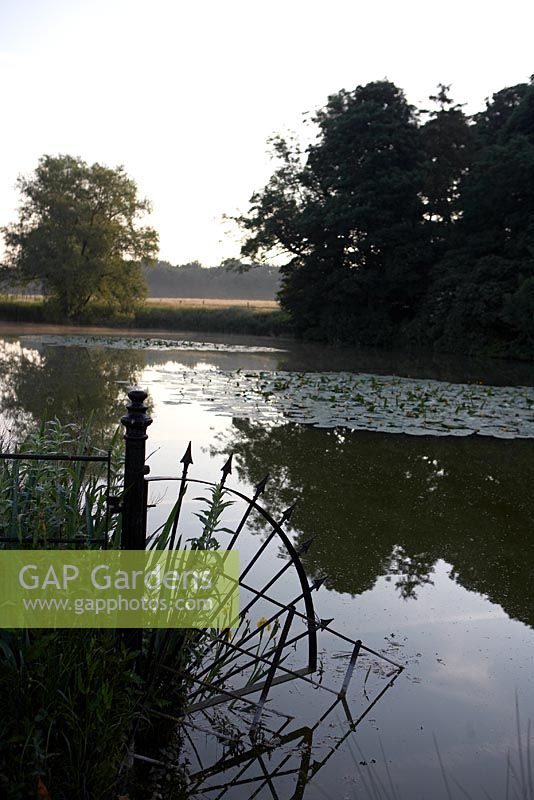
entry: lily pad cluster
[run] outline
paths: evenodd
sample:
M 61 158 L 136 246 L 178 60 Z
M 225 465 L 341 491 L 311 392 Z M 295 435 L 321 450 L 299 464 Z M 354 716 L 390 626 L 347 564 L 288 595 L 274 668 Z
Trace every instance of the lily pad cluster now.
M 190 340 L 173 339 L 154 337 L 124 337 L 97 335 L 28 335 L 19 337 L 25 346 L 65 346 L 94 347 L 115 349 L 187 351 L 249 353 L 263 352 L 268 353 L 285 352 L 281 349 L 263 346 L 251 346 Z
M 292 422 L 327 428 L 344 427 L 351 429 L 438 436 L 466 436 L 474 433 L 502 438 L 534 437 L 534 387 L 497 387 L 478 384 L 456 384 L 437 381 L 344 372 L 324 373 L 315 372 L 194 370 L 177 366 L 176 372 L 165 371 L 164 380 L 170 387 L 170 403 L 198 402 L 220 414 L 249 418 L 265 424 Z

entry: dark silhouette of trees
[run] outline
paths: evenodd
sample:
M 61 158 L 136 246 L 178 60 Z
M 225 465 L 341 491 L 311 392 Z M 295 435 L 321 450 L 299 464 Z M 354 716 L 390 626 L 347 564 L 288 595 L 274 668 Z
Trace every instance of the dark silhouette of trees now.
M 416 344 L 445 350 L 534 357 L 534 81 L 498 91 L 486 104 L 486 110 L 469 118 L 450 96 L 450 88 L 442 83 L 431 99 L 436 108 L 420 112 L 408 104 L 402 90 L 386 80 L 331 95 L 326 106 L 315 114 L 316 140 L 304 151 L 293 141 L 276 137 L 272 143 L 278 166 L 266 186 L 252 197 L 248 213 L 237 219 L 244 233 L 242 256 L 248 260 L 283 254 L 281 303 L 290 314 L 295 331 L 306 338 L 366 344 Z
M 469 167 L 473 156 L 474 144 L 474 134 L 460 104 L 455 104 L 449 95 L 450 87 L 439 83 L 437 94 L 429 98 L 438 108 L 428 112 L 427 120 L 421 129 L 424 156 L 423 167 L 423 192 L 425 200 L 425 216 L 432 225 L 431 237 L 433 241 L 444 239 L 449 231 L 449 226 L 459 219 L 462 210 L 459 187 L 460 180 Z
M 427 328 L 430 340 L 449 350 L 462 349 L 462 344 L 496 355 L 506 354 L 534 357 L 534 84 L 525 84 L 497 93 L 482 114 L 475 116 L 474 132 L 476 152 L 470 169 L 463 175 L 460 185 L 461 215 L 447 242 L 447 250 L 435 266 L 431 288 L 419 316 Z
M 396 324 L 409 317 L 424 286 L 423 229 L 423 204 L 421 196 L 421 139 L 414 108 L 408 104 L 401 90 L 386 80 L 330 96 L 327 106 L 314 117 L 319 130 L 318 141 L 309 147 L 305 159 L 297 148 L 279 137 L 274 142 L 275 152 L 281 163 L 264 190 L 253 197 L 249 215 L 240 219 L 247 236 L 242 254 L 253 258 L 279 248 L 290 257 L 282 271 L 281 304 L 291 313 L 297 331 L 321 338 L 344 339 L 347 332 L 374 342 L 384 342 Z

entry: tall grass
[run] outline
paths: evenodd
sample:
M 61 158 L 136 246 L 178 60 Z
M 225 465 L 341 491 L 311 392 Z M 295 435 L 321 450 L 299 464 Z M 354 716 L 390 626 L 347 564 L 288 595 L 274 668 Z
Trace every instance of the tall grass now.
M 142 713 L 142 693 L 138 678 L 132 670 L 132 656 L 110 632 L 87 630 L 22 630 L 0 631 L 0 796 L 15 800 L 36 796 L 36 791 L 55 800 L 96 800 L 108 798 L 116 785 L 135 719 Z M 120 536 L 119 517 L 108 517 L 106 498 L 106 464 L 97 462 L 5 460 L 0 462 L 0 529 L 3 548 L 100 547 L 107 530 L 111 546 Z M 18 446 L 17 453 L 88 455 L 91 426 L 63 425 L 56 420 L 43 423 Z M 120 491 L 120 467 L 116 437 L 111 443 L 115 456 L 111 473 L 111 492 Z M 14 444 L 3 442 L 2 450 L 11 451 Z
M 97 462 L 11 460 L 0 460 L 0 537 L 10 539 L 3 546 L 30 547 L 46 547 L 76 540 L 79 547 L 96 548 L 108 532 L 111 543 L 114 536 L 119 536 L 118 526 L 121 518 L 108 515 L 107 508 L 105 465 Z M 77 456 L 88 454 L 91 427 L 72 424 L 64 425 L 55 419 L 43 423 L 18 446 L 18 453 L 58 454 Z M 120 484 L 118 456 L 118 431 L 109 444 L 116 457 L 111 459 L 110 494 L 116 494 Z M 90 451 L 94 455 L 107 456 L 103 451 Z M 5 443 L 1 449 L 10 451 L 10 445 Z
M 132 322 L 133 327 L 196 331 L 267 336 L 287 335 L 290 331 L 288 316 L 282 310 L 262 310 L 236 306 L 224 308 L 210 307 L 196 307 L 166 306 L 147 303 L 137 311 Z
M 17 632 L 1 632 L 0 689 L 2 704 L 0 719 L 0 795 L 8 800 L 21 800 L 38 796 L 55 800 L 108 800 L 115 797 L 121 780 L 120 774 L 136 720 L 142 717 L 143 700 L 142 686 L 133 670 L 132 655 L 116 642 L 113 633 L 88 630 L 36 630 Z
M 184 778 L 176 755 L 180 742 L 179 720 L 184 706 L 186 686 L 183 677 L 191 660 L 198 658 L 202 638 L 196 630 L 144 630 L 140 653 L 127 651 L 121 632 L 98 630 L 0 630 L 0 797 L 17 800 L 38 796 L 55 800 L 113 800 L 122 794 L 134 800 L 163 797 L 181 798 Z M 90 462 L 0 461 L 0 534 L 3 548 L 99 548 L 108 528 L 108 547 L 121 547 L 120 515 L 106 516 L 106 464 Z M 53 421 L 44 422 L 18 446 L 18 453 L 80 455 L 88 453 L 92 429 Z M 111 492 L 120 496 L 122 475 L 121 439 L 117 436 L 112 441 Z M 212 498 L 208 498 L 205 532 L 194 546 L 201 548 L 215 546 L 213 533 L 224 504 L 211 512 Z M 151 540 L 154 548 L 165 548 L 173 522 L 172 517 Z M 168 767 L 153 769 L 150 758 L 160 763 L 163 754 Z M 136 752 L 148 757 L 148 761 L 135 761 Z M 165 794 L 157 794 L 159 782 L 166 787 Z M 2 443 L 4 452 L 10 449 L 9 443 Z
M 46 321 L 43 303 L 33 300 L 6 298 L 0 298 L 0 319 L 4 321 L 13 322 L 20 322 L 41 323 Z

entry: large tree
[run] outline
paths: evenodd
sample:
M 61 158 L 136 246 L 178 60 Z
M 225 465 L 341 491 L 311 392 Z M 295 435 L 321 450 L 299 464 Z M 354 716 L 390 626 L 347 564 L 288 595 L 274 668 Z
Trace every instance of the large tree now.
M 497 92 L 487 103 L 485 111 L 475 116 L 474 134 L 477 147 L 474 162 L 460 182 L 461 217 L 450 238 L 447 252 L 436 265 L 433 284 L 421 312 L 421 325 L 439 345 L 450 350 L 484 351 L 501 355 L 533 356 L 534 348 L 534 81 Z
M 437 109 L 419 113 L 408 104 L 402 91 L 389 81 L 378 81 L 330 96 L 327 105 L 313 116 L 317 136 L 305 150 L 279 137 L 274 139 L 274 153 L 280 164 L 264 188 L 252 197 L 248 213 L 237 219 L 245 234 L 241 254 L 247 258 L 283 257 L 281 303 L 290 313 L 296 331 L 306 337 L 370 344 L 400 344 L 408 342 L 454 350 L 533 357 L 534 345 L 534 81 L 503 89 L 487 101 L 486 110 L 469 119 L 449 95 L 449 87 L 441 83 L 432 99 Z
M 468 119 L 462 110 L 462 105 L 454 102 L 450 95 L 450 86 L 439 83 L 437 93 L 429 98 L 436 107 L 427 112 L 428 118 L 420 130 L 424 155 L 423 174 L 423 189 L 426 217 L 431 226 L 431 237 L 433 241 L 443 241 L 450 232 L 450 226 L 460 218 L 462 209 L 459 187 L 461 178 L 467 171 L 472 161 L 474 152 L 474 135 Z
M 271 256 L 280 252 L 288 257 L 282 269 L 283 283 L 280 298 L 298 330 L 306 334 L 337 340 L 371 342 L 387 341 L 395 326 L 411 315 L 424 286 L 425 265 L 420 133 L 414 108 L 408 104 L 401 89 L 386 80 L 334 94 L 313 119 L 319 131 L 316 141 L 302 154 L 296 146 L 278 137 L 273 143 L 280 165 L 264 189 L 253 196 L 249 213 L 239 220 L 246 236 L 242 252 L 245 257 Z
M 7 254 L 5 264 L 16 283 L 39 283 L 45 295 L 61 314 L 74 319 L 93 300 L 123 312 L 128 312 L 147 290 L 140 265 L 155 259 L 158 248 L 158 236 L 153 228 L 139 225 L 140 218 L 150 210 L 149 201 L 138 197 L 137 186 L 122 167 L 112 169 L 97 163 L 90 165 L 81 159 L 65 155 L 54 157 L 45 154 L 40 160 L 35 173 L 28 177 L 20 177 L 17 185 L 22 197 L 18 221 L 3 228 Z

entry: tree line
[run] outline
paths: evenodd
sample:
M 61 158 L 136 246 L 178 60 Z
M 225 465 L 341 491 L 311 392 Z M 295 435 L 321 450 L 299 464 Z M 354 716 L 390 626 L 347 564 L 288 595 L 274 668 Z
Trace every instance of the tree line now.
M 144 274 L 150 297 L 218 298 L 223 299 L 274 300 L 279 288 L 279 269 L 268 265 L 258 265 L 253 270 L 239 261 L 227 259 L 220 266 L 205 267 L 197 261 L 175 266 L 160 260 L 155 266 L 145 267 Z
M 416 346 L 451 351 L 534 358 L 534 83 L 534 79 L 495 92 L 481 112 L 470 116 L 451 98 L 449 87 L 440 84 L 427 109 L 419 109 L 408 103 L 403 91 L 386 79 L 336 93 L 312 117 L 316 138 L 304 149 L 297 140 L 276 136 L 271 141 L 277 165 L 267 184 L 252 196 L 248 212 L 236 218 L 244 235 L 240 260 L 227 260 L 211 278 L 196 263 L 177 267 L 161 263 L 152 274 L 146 266 L 156 264 L 159 234 L 142 220 L 152 208 L 122 167 L 110 168 L 67 155 L 42 156 L 34 173 L 17 181 L 21 197 L 18 220 L 1 229 L 7 247 L 0 279 L 17 286 L 39 286 L 56 318 L 78 319 L 92 303 L 118 314 L 130 315 L 147 294 L 147 276 L 156 294 L 224 296 L 222 271 L 235 292 L 239 281 L 251 299 L 262 299 L 281 276 L 279 298 L 297 335 L 314 340 L 384 346 Z M 246 273 L 248 268 L 264 262 L 282 264 L 279 272 L 271 268 Z
M 450 95 L 450 87 L 440 84 L 428 110 L 410 106 L 402 90 L 389 81 L 377 81 L 329 96 L 327 104 L 313 116 L 317 138 L 305 149 L 296 140 L 276 136 L 271 140 L 276 167 L 266 186 L 251 197 L 249 211 L 236 219 L 244 233 L 242 256 L 247 259 L 282 258 L 280 302 L 290 315 L 295 332 L 305 338 L 368 345 L 416 345 L 451 351 L 527 357 L 534 357 L 534 79 L 494 93 L 483 111 L 468 117 Z

